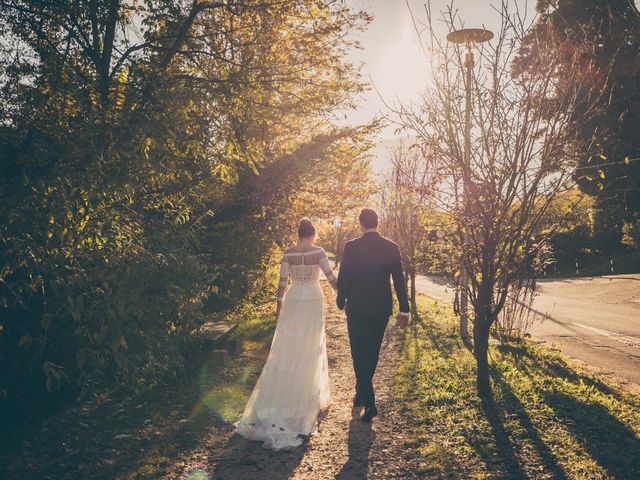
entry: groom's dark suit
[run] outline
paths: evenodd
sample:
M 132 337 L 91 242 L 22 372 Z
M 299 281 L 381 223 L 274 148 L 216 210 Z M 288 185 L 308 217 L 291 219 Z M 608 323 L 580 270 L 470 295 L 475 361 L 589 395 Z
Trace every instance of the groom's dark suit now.
M 342 257 L 338 280 L 337 307 L 346 310 L 349 336 L 358 392 L 367 408 L 376 405 L 372 382 L 378 360 L 380 348 L 389 317 L 392 312 L 392 295 L 390 281 L 392 277 L 401 312 L 409 313 L 409 307 L 399 246 L 374 231 L 369 231 L 359 238 L 347 242 Z

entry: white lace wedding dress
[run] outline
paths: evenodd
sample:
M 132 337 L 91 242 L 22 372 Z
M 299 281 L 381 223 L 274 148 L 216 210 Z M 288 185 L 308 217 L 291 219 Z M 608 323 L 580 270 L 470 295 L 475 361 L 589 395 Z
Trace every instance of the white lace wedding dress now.
M 265 365 L 245 408 L 243 416 L 236 424 L 236 432 L 249 439 L 263 441 L 264 447 L 276 450 L 292 448 L 301 444 L 305 436 L 313 434 L 317 427 L 317 417 L 320 410 L 326 408 L 330 402 L 325 332 L 324 296 L 319 281 L 320 269 L 332 285 L 336 285 L 336 279 L 323 249 L 319 248 L 305 253 L 287 253 L 282 257 L 278 298 L 283 301 L 270 352 Z M 292 285 L 287 289 L 289 277 Z

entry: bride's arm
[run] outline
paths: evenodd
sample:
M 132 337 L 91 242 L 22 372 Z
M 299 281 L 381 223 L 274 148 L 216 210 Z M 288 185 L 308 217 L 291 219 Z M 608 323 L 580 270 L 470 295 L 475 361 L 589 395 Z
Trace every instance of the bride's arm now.
M 327 257 L 325 252 L 323 251 L 320 259 L 319 260 L 319 265 L 334 291 L 337 290 L 337 279 L 333 271 L 330 266 L 329 261 Z
M 279 277 L 277 298 L 276 319 L 277 320 L 279 316 L 282 304 L 283 299 L 288 285 L 289 273 L 289 265 L 285 257 L 283 256 L 280 266 L 280 272 Z

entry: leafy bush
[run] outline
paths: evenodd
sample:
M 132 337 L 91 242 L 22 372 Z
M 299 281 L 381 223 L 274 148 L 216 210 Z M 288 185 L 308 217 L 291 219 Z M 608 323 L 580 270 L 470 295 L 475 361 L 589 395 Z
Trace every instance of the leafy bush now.
M 331 123 L 327 111 L 348 106 L 352 94 L 363 88 L 356 71 L 345 61 L 345 31 L 366 25 L 368 17 L 330 2 L 296 1 L 267 6 L 262 2 L 244 2 L 241 10 L 215 3 L 186 6 L 179 2 L 147 2 L 133 7 L 116 2 L 66 5 L 25 1 L 26 10 L 11 2 L 0 6 L 0 65 L 7 75 L 0 78 L 0 327 L 0 389 L 7 394 L 2 414 L 28 413 L 27 400 L 43 406 L 50 390 L 61 398 L 87 395 L 125 385 L 139 389 L 181 369 L 184 361 L 181 349 L 189 332 L 210 314 L 235 306 L 248 294 L 264 287 L 264 273 L 271 263 L 275 240 L 291 233 L 290 214 L 325 203 L 321 186 L 347 191 L 340 179 L 366 178 L 363 158 L 373 126 L 340 129 Z M 135 17 L 142 39 L 125 36 Z

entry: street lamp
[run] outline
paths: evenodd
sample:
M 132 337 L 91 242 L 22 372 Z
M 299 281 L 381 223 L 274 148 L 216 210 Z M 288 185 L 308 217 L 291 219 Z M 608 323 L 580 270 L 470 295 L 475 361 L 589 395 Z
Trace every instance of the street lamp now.
M 472 71 L 474 63 L 474 59 L 472 48 L 477 44 L 491 40 L 494 35 L 491 31 L 484 29 L 463 29 L 450 32 L 447 36 L 449 42 L 465 45 L 466 49 L 465 61 L 466 73 L 465 92 L 466 96 L 465 109 L 464 165 L 463 172 L 463 204 L 466 210 L 466 192 L 464 188 L 465 183 L 469 185 L 470 161 L 471 108 L 472 110 L 471 97 Z M 460 332 L 461 336 L 464 340 L 468 340 L 468 294 L 467 290 L 468 282 L 468 273 L 463 264 L 461 268 L 460 313 L 461 313 L 460 326 Z M 463 251 L 468 244 L 468 233 L 465 231 L 463 242 Z

